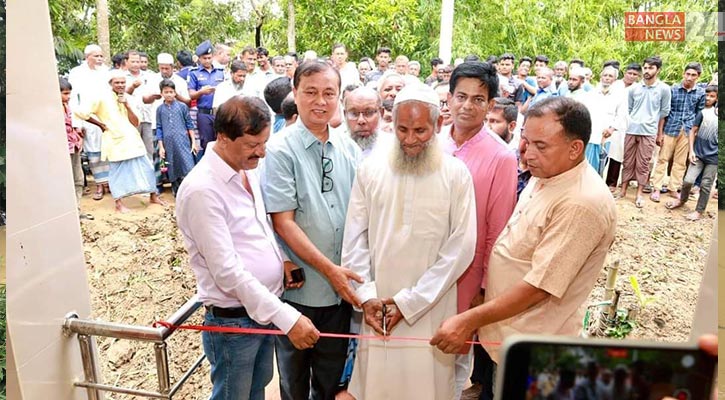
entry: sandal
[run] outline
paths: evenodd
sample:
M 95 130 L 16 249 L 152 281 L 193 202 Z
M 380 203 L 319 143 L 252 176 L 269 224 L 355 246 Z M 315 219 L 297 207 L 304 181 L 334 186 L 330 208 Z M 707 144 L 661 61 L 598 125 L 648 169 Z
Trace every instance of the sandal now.
M 635 202 L 635 206 L 638 208 L 643 208 L 644 206 L 644 199 L 641 197 L 637 197 Z
M 651 201 L 658 203 L 660 202 L 660 192 L 658 191 L 653 191 L 650 196 Z
M 102 191 L 97 191 L 93 194 L 92 198 L 97 201 L 102 199 L 104 195 L 104 192 Z
M 673 210 L 682 206 L 684 204 L 679 200 L 675 200 L 673 201 L 668 201 L 665 205 L 666 208 L 670 210 Z
M 82 220 L 95 220 L 95 219 L 92 214 L 82 213 L 80 214 L 79 215 L 79 219 Z
M 692 213 L 685 215 L 685 218 L 690 221 L 696 221 L 701 219 L 702 218 L 701 214 L 696 211 L 693 211 Z

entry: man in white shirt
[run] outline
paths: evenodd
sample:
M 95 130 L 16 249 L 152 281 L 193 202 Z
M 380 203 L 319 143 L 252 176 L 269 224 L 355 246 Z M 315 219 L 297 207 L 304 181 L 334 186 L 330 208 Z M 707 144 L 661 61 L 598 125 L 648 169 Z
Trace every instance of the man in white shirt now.
M 215 120 L 217 139 L 214 145 L 184 180 L 177 195 L 177 218 L 197 281 L 198 296 L 206 308 L 205 325 L 266 329 L 280 328 L 297 349 L 311 348 L 318 341 L 319 333 L 309 319 L 279 299 L 284 288 L 299 288 L 301 284 L 292 283 L 290 271 L 296 267 L 288 262 L 278 246 L 264 206 L 256 167 L 265 153 L 265 144 L 270 136 L 269 113 L 263 101 L 249 97 L 235 97 L 221 106 Z M 274 336 L 203 332 L 202 337 L 205 354 L 211 365 L 212 400 L 263 399 L 265 386 L 272 380 Z
M 101 47 L 95 44 L 90 44 L 84 49 L 85 61 L 70 70 L 68 80 L 73 87 L 70 102 L 71 110 L 78 109 L 82 103 L 89 103 L 93 101 L 103 93 L 107 83 L 107 68 L 103 63 L 104 59 Z M 109 165 L 108 161 L 101 161 L 101 150 L 102 132 L 98 126 L 73 116 L 73 128 L 81 128 L 85 130 L 83 145 L 96 186 L 96 191 L 93 196 L 93 200 L 102 200 L 104 193 L 104 187 L 106 193 L 110 192 L 108 185 Z
M 249 94 L 244 91 L 244 86 L 247 75 L 247 66 L 242 60 L 234 60 L 231 64 L 231 74 L 230 78 L 219 84 L 216 88 L 215 95 L 213 101 L 212 109 L 215 110 L 222 104 L 235 95 L 240 95 Z
M 456 282 L 473 260 L 476 240 L 476 223 L 474 190 L 471 176 L 463 162 L 445 153 L 436 142 L 442 124 L 438 96 L 432 88 L 420 83 L 406 86 L 395 98 L 394 113 L 395 138 L 391 146 L 380 149 L 361 165 L 357 172 L 350 199 L 343 241 L 342 263 L 363 278 L 364 282 L 356 286 L 364 314 L 363 335 L 377 334 L 410 337 L 430 337 L 443 320 L 457 313 L 457 295 Z M 454 356 L 439 353 L 425 342 L 406 342 L 390 343 L 370 340 L 360 342 L 349 390 L 356 399 L 452 399 L 454 394 Z
M 368 157 L 374 148 L 379 136 L 378 124 L 382 116 L 382 100 L 376 91 L 366 87 L 362 87 L 354 90 L 345 97 L 344 104 L 344 114 L 350 136 L 361 148 L 363 158 Z

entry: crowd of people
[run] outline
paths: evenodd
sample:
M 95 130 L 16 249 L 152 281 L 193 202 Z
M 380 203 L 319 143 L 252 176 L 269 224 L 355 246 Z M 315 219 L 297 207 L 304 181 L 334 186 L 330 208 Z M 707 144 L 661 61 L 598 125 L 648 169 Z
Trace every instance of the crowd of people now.
M 281 329 L 285 336 L 202 334 L 205 353 L 211 365 L 212 399 L 261 399 L 272 376 L 272 358 L 276 352 L 282 399 L 429 399 L 491 398 L 500 341 L 514 333 L 578 335 L 585 302 L 595 283 L 616 233 L 616 199 L 627 197 L 629 181 L 637 181 L 636 206 L 643 207 L 647 190 L 653 202 L 669 191 L 668 209 L 681 207 L 697 185 L 700 195 L 692 220 L 702 217 L 715 178 L 717 159 L 717 89 L 698 82 L 703 67 L 695 61 L 684 66 L 683 81 L 670 87 L 658 79 L 664 62 L 656 56 L 622 67 L 616 59 L 603 63 L 598 80 L 582 60 L 558 61 L 550 68 L 547 56 L 518 58 L 509 53 L 483 60 L 473 54 L 450 65 L 439 58 L 431 60 L 431 75 L 420 77 L 421 64 L 382 46 L 373 58 L 350 63 L 345 45 L 335 43 L 328 58 L 313 53 L 270 56 L 265 48 L 246 47 L 234 58 L 229 46 L 204 41 L 191 53 L 158 54 L 158 73 L 148 70 L 148 56 L 135 50 L 113 57 L 114 68 L 106 70 L 100 47 L 90 44 L 85 50 L 86 60 L 61 81 L 69 147 L 78 197 L 82 192 L 81 148 L 85 152 L 96 187 L 93 199 L 101 199 L 109 188 L 118 212 L 129 212 L 122 198 L 148 192 L 152 203 L 165 204 L 158 194 L 167 180 L 176 199 L 176 216 L 197 282 L 198 295 L 206 308 L 205 325 Z M 432 338 L 431 343 L 320 338 L 320 332 Z M 476 337 L 485 345 L 471 348 L 464 343 Z M 477 384 L 463 393 L 469 377 Z

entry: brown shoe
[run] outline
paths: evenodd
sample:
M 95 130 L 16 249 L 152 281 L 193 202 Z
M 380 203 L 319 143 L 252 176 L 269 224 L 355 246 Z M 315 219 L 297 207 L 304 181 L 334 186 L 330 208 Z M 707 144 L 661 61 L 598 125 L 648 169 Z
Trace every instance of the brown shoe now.
M 482 385 L 478 383 L 474 383 L 472 386 L 462 391 L 461 400 L 478 400 L 480 396 L 480 394 L 482 390 Z

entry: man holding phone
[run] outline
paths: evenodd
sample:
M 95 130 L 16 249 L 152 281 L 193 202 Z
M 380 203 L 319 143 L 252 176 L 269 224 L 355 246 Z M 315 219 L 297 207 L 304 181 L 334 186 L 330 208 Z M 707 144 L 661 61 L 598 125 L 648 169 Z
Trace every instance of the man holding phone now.
M 606 185 L 585 160 L 584 151 L 591 132 L 591 119 L 586 107 L 573 99 L 554 97 L 535 104 L 528 112 L 521 137 L 527 145 L 525 158 L 532 176 L 505 228 L 494 245 L 489 262 L 489 280 L 483 304 L 448 319 L 440 327 L 430 343 L 446 353 L 457 353 L 475 330 L 494 361 L 499 362 L 499 342 L 515 333 L 575 335 L 579 332 L 586 299 L 595 283 L 614 238 L 616 223 L 615 205 Z
M 234 97 L 221 106 L 215 122 L 217 140 L 209 152 L 184 179 L 177 194 L 177 219 L 197 282 L 197 292 L 206 309 L 204 325 L 282 330 L 296 349 L 312 348 L 319 338 L 319 332 L 308 318 L 280 299 L 285 281 L 287 289 L 299 289 L 302 283 L 292 284 L 290 273 L 295 267 L 285 256 L 277 243 L 263 203 L 257 168 L 259 161 L 265 154 L 265 144 L 270 135 L 270 116 L 265 103 L 259 99 L 250 97 Z M 204 351 L 211 365 L 212 400 L 264 399 L 264 389 L 273 377 L 274 336 L 203 332 L 202 336 Z

